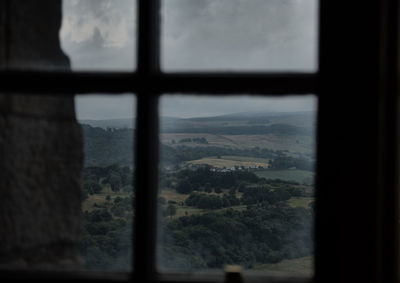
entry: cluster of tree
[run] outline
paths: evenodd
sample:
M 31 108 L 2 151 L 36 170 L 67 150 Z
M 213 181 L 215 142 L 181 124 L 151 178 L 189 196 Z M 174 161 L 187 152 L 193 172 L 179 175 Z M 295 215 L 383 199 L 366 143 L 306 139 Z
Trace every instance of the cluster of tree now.
M 272 189 L 268 187 L 264 186 L 259 186 L 255 187 L 249 187 L 245 189 L 243 194 L 241 198 L 242 203 L 246 205 L 256 204 L 265 202 L 271 204 L 275 204 L 279 202 L 289 200 L 292 196 L 289 191 L 283 188 L 276 189 Z
M 183 194 L 189 194 L 193 191 L 205 190 L 207 192 L 211 192 L 211 183 L 217 193 L 222 191 L 220 189 L 229 189 L 233 187 L 238 187 L 240 183 L 244 182 L 253 183 L 258 183 L 261 179 L 257 177 L 254 173 L 250 172 L 243 171 L 221 172 L 212 172 L 210 167 L 207 166 L 203 168 L 199 168 L 195 171 L 189 170 L 185 170 L 179 171 L 176 175 L 178 182 L 176 189 L 177 192 Z
M 271 193 L 278 194 L 286 193 L 293 197 L 313 197 L 313 191 L 299 185 L 299 183 L 292 181 L 286 181 L 279 179 L 269 179 L 261 178 L 252 172 L 243 171 L 217 172 L 211 171 L 208 166 L 194 170 L 183 170 L 176 173 L 164 175 L 161 183 L 174 187 L 178 193 L 185 194 L 190 194 L 195 191 L 210 193 L 213 191 L 216 193 L 222 193 L 222 190 L 230 189 L 230 194 L 235 194 L 236 189 L 237 190 L 242 193 L 250 194 L 253 189 L 258 190 L 259 188 L 263 188 L 263 190 L 271 190 Z M 178 184 L 172 186 L 172 178 Z M 163 181 L 164 179 L 169 181 Z
M 113 215 L 119 217 L 127 217 L 131 215 L 132 215 L 132 210 L 134 207 L 135 202 L 135 198 L 133 197 L 116 197 L 113 201 L 110 210 Z
M 91 212 L 85 211 L 83 221 L 83 236 L 80 242 L 80 252 L 84 259 L 86 268 L 90 270 L 130 270 L 132 262 L 132 237 L 135 234 L 131 231 L 133 227 L 131 217 L 126 219 L 113 216 L 107 209 L 97 209 Z
M 84 166 L 107 166 L 113 164 L 117 164 L 129 166 L 133 163 L 134 150 L 134 135 L 135 133 L 133 129 L 105 129 L 98 127 L 93 127 L 83 124 L 82 127 L 83 131 L 84 153 L 85 151 L 84 160 Z
M 271 164 L 270 162 L 270 167 L 273 169 L 288 169 L 293 168 L 310 171 L 313 171 L 315 166 L 314 162 L 306 159 L 301 158 L 297 158 L 286 156 L 279 156 L 272 160 Z
M 257 205 L 249 206 L 245 211 L 237 211 L 230 209 L 224 212 L 187 216 L 171 219 L 166 219 L 162 222 L 161 259 L 162 268 L 189 270 L 209 268 L 220 268 L 227 264 L 239 264 L 249 269 L 257 263 L 275 263 L 282 260 L 312 255 L 313 250 L 312 227 L 312 214 L 310 210 L 303 208 L 292 208 L 283 204 L 272 206 L 265 202 Z
M 235 206 L 240 204 L 240 201 L 235 195 L 231 194 L 226 195 L 226 194 L 221 197 L 216 195 L 205 194 L 199 193 L 191 193 L 187 199 L 186 198 L 185 204 L 188 206 L 193 206 L 202 209 L 219 209 L 227 207 Z
M 101 184 L 109 184 L 113 191 L 119 191 L 122 189 L 127 192 L 133 191 L 133 171 L 127 166 L 121 167 L 118 165 L 112 165 L 105 167 L 88 167 L 84 168 L 83 173 L 83 190 L 89 194 L 93 194 L 98 193 L 102 190 Z
M 204 144 L 208 144 L 208 142 L 206 138 L 202 137 L 200 138 L 184 138 L 179 140 L 179 143 L 193 143 Z
M 172 205 L 174 204 L 170 204 L 167 206 L 160 206 L 161 208 L 161 212 L 162 216 L 166 217 L 167 216 L 171 217 L 175 215 L 176 213 L 176 206 Z
M 231 209 L 200 215 L 173 217 L 177 212 L 177 206 L 161 197 L 159 199 L 161 218 L 161 264 L 166 268 L 183 269 L 188 270 L 200 268 L 219 268 L 226 264 L 240 264 L 249 268 L 258 263 L 273 263 L 281 260 L 305 256 L 312 254 L 312 223 L 314 203 L 309 204 L 309 209 L 288 207 L 284 202 L 292 196 L 304 196 L 306 192 L 304 188 L 293 183 L 280 180 L 265 180 L 250 172 L 231 172 L 227 173 L 213 172 L 206 167 L 193 171 L 187 170 L 164 176 L 169 184 L 186 181 L 195 187 L 207 191 L 215 184 L 226 189 L 230 189 L 229 193 L 222 196 L 204 193 L 191 193 L 186 201 L 186 205 L 211 210 L 243 204 L 248 204 L 247 209 L 240 211 Z M 130 269 L 132 252 L 132 226 L 134 197 L 115 197 L 107 196 L 104 203 L 96 205 L 96 209 L 90 212 L 84 212 L 83 227 L 83 236 L 80 247 L 81 254 L 85 260 L 87 268 L 99 270 Z M 86 182 L 90 181 L 100 183 L 116 172 L 123 173 L 129 171 L 118 166 L 86 168 L 83 174 Z M 240 199 L 235 196 L 237 187 L 243 194 Z M 230 185 L 220 185 L 226 181 Z

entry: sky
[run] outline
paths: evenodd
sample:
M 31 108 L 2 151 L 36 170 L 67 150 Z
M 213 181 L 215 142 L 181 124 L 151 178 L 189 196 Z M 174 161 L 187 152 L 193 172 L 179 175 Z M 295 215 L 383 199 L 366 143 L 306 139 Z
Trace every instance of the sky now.
M 161 12 L 162 19 L 161 32 L 161 66 L 163 71 L 290 71 L 312 72 L 316 70 L 317 62 L 317 0 L 163 0 Z M 60 36 L 62 48 L 71 60 L 73 70 L 82 70 L 133 71 L 136 66 L 136 1 L 130 0 L 63 0 L 63 20 Z M 282 100 L 266 98 L 215 99 L 209 98 L 173 96 L 160 101 L 162 115 L 180 117 L 192 117 L 254 111 L 302 111 L 315 109 L 315 100 L 311 97 L 302 98 L 298 97 L 286 98 Z M 125 95 L 114 99 L 104 96 L 94 95 L 89 98 L 77 97 L 75 102 L 78 119 L 105 119 L 131 117 L 132 113 L 133 98 Z

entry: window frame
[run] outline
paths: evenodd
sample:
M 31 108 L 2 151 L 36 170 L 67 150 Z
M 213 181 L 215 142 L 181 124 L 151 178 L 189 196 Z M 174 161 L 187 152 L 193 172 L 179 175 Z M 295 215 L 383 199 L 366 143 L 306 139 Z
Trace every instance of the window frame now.
M 398 126 L 397 67 L 393 62 L 398 62 L 398 1 L 377 0 L 362 4 L 363 13 L 357 13 L 361 7 L 356 3 L 347 3 L 345 10 L 339 1 L 319 1 L 319 67 L 317 72 L 312 74 L 296 73 L 254 73 L 248 72 L 226 73 L 221 72 L 183 73 L 161 73 L 160 68 L 160 0 L 137 0 L 138 30 L 137 69 L 134 73 L 110 72 L 89 72 L 0 70 L 0 91 L 5 94 L 22 93 L 37 95 L 56 93 L 60 95 L 74 96 L 76 94 L 133 92 L 137 97 L 137 119 L 136 168 L 136 211 L 134 252 L 135 256 L 134 273 L 75 273 L 1 271 L 0 277 L 7 280 L 24 279 L 41 279 L 58 280 L 61 276 L 67 281 L 118 281 L 143 280 L 147 282 L 219 282 L 224 278 L 196 277 L 185 275 L 156 274 L 156 220 L 159 140 L 158 99 L 163 93 L 174 93 L 204 95 L 228 95 L 253 94 L 269 96 L 315 94 L 318 100 L 317 139 L 317 162 L 315 238 L 315 280 L 321 282 L 349 282 L 353 280 L 397 282 L 398 242 L 397 212 L 398 200 L 397 130 Z M 332 133 L 328 131 L 337 125 L 329 120 L 335 114 L 342 98 L 347 100 L 342 109 L 346 118 L 351 120 L 351 109 L 360 105 L 360 98 L 365 108 L 361 112 L 372 125 L 373 138 L 359 149 L 354 149 L 355 157 L 349 156 L 349 165 L 342 167 L 330 147 Z M 343 206 L 340 215 L 333 215 L 332 185 L 328 180 L 332 177 L 331 170 L 338 172 L 334 184 L 341 184 L 340 193 L 352 188 L 355 182 L 345 183 L 350 180 L 351 173 L 358 177 L 363 175 L 362 169 L 368 169 L 362 162 L 357 169 L 357 159 L 362 155 L 359 151 L 372 146 L 374 167 L 366 172 L 373 174 L 370 182 L 359 179 L 366 191 L 357 188 L 349 193 L 349 199 L 342 202 Z M 354 201 L 354 209 L 366 213 L 369 221 L 360 221 L 359 225 L 352 226 L 354 219 L 345 215 L 351 211 L 350 203 Z M 279 278 L 264 276 L 258 279 L 274 282 L 310 282 L 308 278 L 292 277 Z M 336 229 L 348 231 L 360 237 L 360 242 L 344 237 L 337 239 Z M 350 125 L 343 125 L 344 131 L 357 141 L 367 138 L 366 134 L 359 136 L 352 135 Z M 332 58 L 339 53 L 349 71 Z M 361 191 L 366 204 L 357 203 L 357 196 Z M 350 28 L 356 14 L 361 23 L 355 24 L 355 29 Z M 365 91 L 367 95 L 351 95 L 356 90 Z M 344 85 L 343 94 L 335 83 L 339 82 Z M 351 47 L 344 48 L 342 42 L 347 42 Z M 14 85 L 15 79 L 25 83 Z M 349 257 L 343 255 L 344 247 L 350 250 L 345 252 Z M 339 121 L 345 123 L 346 119 L 338 117 Z M 345 154 L 351 154 L 351 150 L 345 149 Z M 355 39 L 354 30 L 360 32 Z M 336 273 L 332 266 L 339 266 Z M 337 21 L 337 15 L 341 15 L 341 21 Z M 255 276 L 249 281 L 258 281 Z M 368 240 L 361 237 L 368 234 Z M 351 267 L 351 260 L 357 262 Z

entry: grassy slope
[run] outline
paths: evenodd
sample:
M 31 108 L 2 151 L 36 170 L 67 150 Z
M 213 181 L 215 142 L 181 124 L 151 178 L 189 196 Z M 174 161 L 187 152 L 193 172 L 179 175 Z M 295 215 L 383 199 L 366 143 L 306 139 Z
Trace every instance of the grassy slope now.
M 281 262 L 273 264 L 262 264 L 254 267 L 254 270 L 265 271 L 275 271 L 292 274 L 310 275 L 310 277 L 313 273 L 313 256 L 307 256 L 309 257 L 305 257 L 287 260 L 282 260 Z
M 110 187 L 109 185 L 102 185 L 103 189 L 102 190 L 99 194 L 89 195 L 87 200 L 83 201 L 82 206 L 82 211 L 89 211 L 89 212 L 95 209 L 94 205 L 95 203 L 99 205 L 104 203 L 108 200 L 106 200 L 107 195 L 109 195 L 111 199 L 110 198 L 111 203 L 117 197 L 121 197 L 123 198 L 128 197 L 132 194 L 131 193 L 123 192 L 122 191 L 118 192 L 113 192 Z
M 221 156 L 221 158 L 211 157 L 206 157 L 201 159 L 189 161 L 186 163 L 191 164 L 206 164 L 210 165 L 214 167 L 221 168 L 225 167 L 228 168 L 235 166 L 260 166 L 267 167 L 268 165 L 269 160 L 267 159 L 247 157 L 229 156 Z
M 196 147 L 204 147 L 209 146 L 242 149 L 246 149 L 253 148 L 257 146 L 261 148 L 268 148 L 274 150 L 289 150 L 290 152 L 311 153 L 314 142 L 313 138 L 309 136 L 305 136 L 287 135 L 281 136 L 273 134 L 261 135 L 220 135 L 204 133 L 161 133 L 160 138 L 161 142 L 170 146 L 177 146 L 182 145 Z M 202 138 L 202 137 L 206 138 L 209 144 L 201 144 L 186 142 L 182 143 L 178 143 L 178 141 L 184 138 Z M 171 143 L 173 139 L 177 142 L 175 144 Z
M 309 206 L 310 201 L 311 202 L 314 201 L 314 198 L 310 197 L 293 197 L 287 201 L 287 204 L 293 207 L 303 207 L 307 209 L 311 208 Z

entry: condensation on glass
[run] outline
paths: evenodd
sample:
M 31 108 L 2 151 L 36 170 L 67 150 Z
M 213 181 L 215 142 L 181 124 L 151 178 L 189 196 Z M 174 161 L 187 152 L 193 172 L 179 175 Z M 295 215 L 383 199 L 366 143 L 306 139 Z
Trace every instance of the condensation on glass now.
M 317 103 L 314 95 L 278 97 L 258 96 L 213 97 L 209 96 L 202 97 L 189 95 L 163 95 L 160 100 L 160 172 L 158 202 L 158 228 L 157 265 L 160 272 L 195 272 L 205 270 L 221 270 L 227 265 L 241 265 L 246 272 L 251 271 L 313 275 L 314 180 L 315 174 L 315 138 Z
M 119 71 L 133 71 L 136 67 L 136 5 L 137 1 L 133 0 L 63 0 L 63 15 L 62 26 L 60 32 L 60 40 L 63 51 L 69 56 L 73 70 L 96 70 Z
M 75 99 L 75 106 L 77 118 L 82 130 L 84 153 L 82 180 L 82 236 L 80 242 L 79 251 L 84 263 L 85 270 L 128 271 L 132 269 L 132 263 L 133 249 L 132 245 L 134 213 L 134 169 L 133 165 L 134 153 L 135 112 L 136 97 L 131 94 L 123 94 L 119 95 L 78 95 Z
M 315 72 L 317 68 L 317 44 L 318 0 L 254 0 L 250 1 L 242 0 L 162 0 L 162 69 L 167 72 L 182 71 L 286 71 Z

